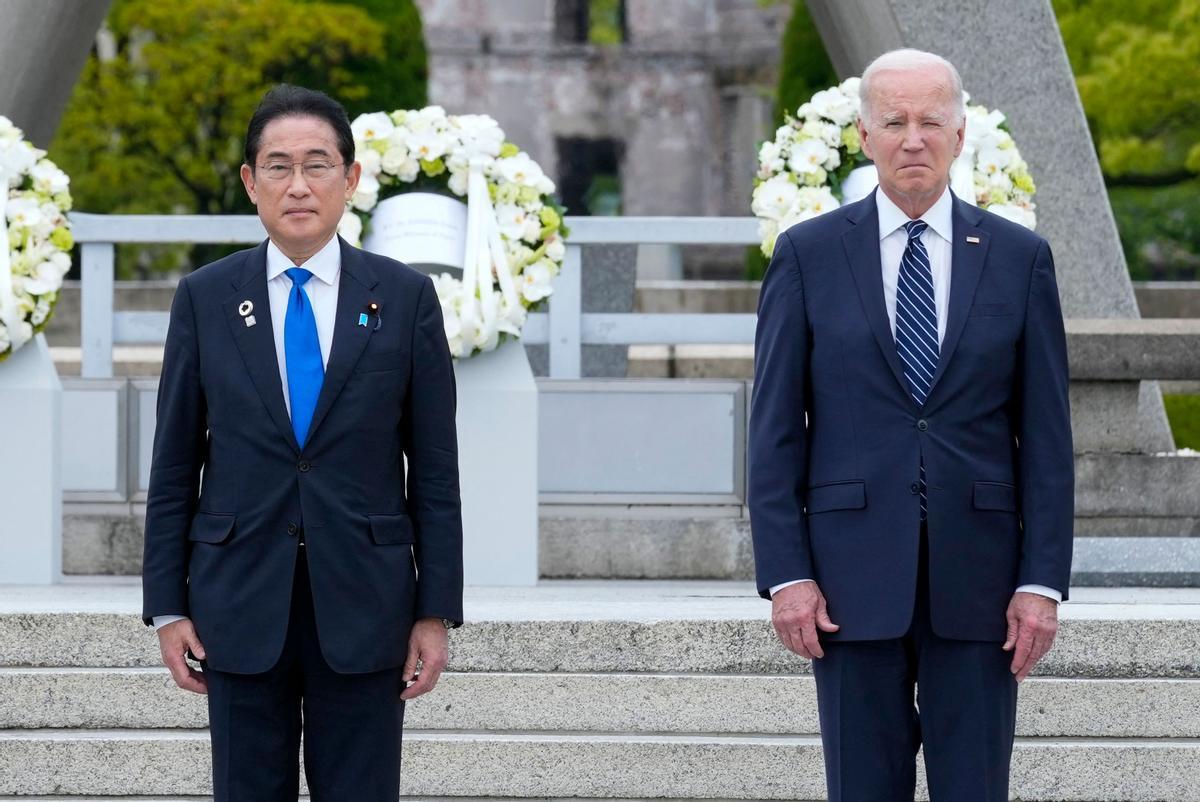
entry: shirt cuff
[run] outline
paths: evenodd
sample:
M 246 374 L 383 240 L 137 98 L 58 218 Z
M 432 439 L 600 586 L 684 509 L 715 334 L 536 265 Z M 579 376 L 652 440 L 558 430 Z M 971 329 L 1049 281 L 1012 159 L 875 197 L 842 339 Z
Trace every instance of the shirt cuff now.
M 156 632 L 163 627 L 169 624 L 182 620 L 186 620 L 188 616 L 176 615 L 161 615 L 152 617 L 152 626 Z
M 813 582 L 816 580 L 808 579 L 799 579 L 778 584 L 770 587 L 769 592 L 772 597 L 780 590 L 789 586 L 805 582 Z
M 1017 587 L 1015 592 L 1026 592 L 1044 596 L 1051 599 L 1057 603 L 1061 603 L 1062 599 L 1062 593 L 1055 589 L 1046 586 L 1034 584 L 1028 584 Z

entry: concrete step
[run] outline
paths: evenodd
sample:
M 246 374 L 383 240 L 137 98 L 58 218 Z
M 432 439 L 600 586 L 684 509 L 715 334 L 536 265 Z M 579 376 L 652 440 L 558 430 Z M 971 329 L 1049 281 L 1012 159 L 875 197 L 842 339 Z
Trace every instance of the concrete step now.
M 752 579 L 754 570 L 749 520 L 740 506 L 692 507 L 677 509 L 662 507 L 611 510 L 544 508 L 539 521 L 539 575 L 551 579 Z M 1200 587 L 1200 517 L 1180 514 L 1159 518 L 1077 517 L 1073 584 L 1081 586 L 1124 587 Z M 134 576 L 141 572 L 143 511 L 141 505 L 73 504 L 64 517 L 64 570 L 71 575 L 109 574 Z
M 409 702 L 405 723 L 409 730 L 663 733 L 818 734 L 814 683 L 809 676 L 556 673 L 444 673 L 435 694 Z M 207 727 L 205 698 L 176 689 L 165 669 L 7 669 L 0 669 L 0 729 L 194 729 Z M 1200 680 L 1115 680 L 1033 679 L 1023 686 L 1019 699 L 1018 735 L 1033 737 L 1144 738 L 1200 738 Z
M 450 670 L 464 672 L 782 674 L 808 673 L 808 663 L 780 647 L 769 624 L 769 604 L 758 598 L 751 583 L 736 582 L 545 581 L 528 588 L 467 588 L 465 599 L 466 626 L 451 635 Z M 1141 588 L 1079 588 L 1064 607 L 1057 645 L 1042 665 L 1041 676 L 1075 678 L 1200 678 L 1200 590 Z M 157 667 L 159 659 L 156 637 L 139 620 L 141 589 L 136 579 L 103 578 L 51 586 L 0 586 L 0 667 Z
M 413 732 L 406 735 L 404 792 L 415 796 L 606 797 L 652 798 L 821 799 L 825 793 L 819 739 L 812 736 L 712 736 L 682 735 L 453 733 Z M 209 790 L 209 746 L 206 732 L 182 730 L 30 730 L 0 733 L 0 793 L 14 795 L 206 794 Z M 1186 739 L 1146 740 L 1018 739 L 1013 760 L 1012 793 L 1022 800 L 1085 800 L 1089 802 L 1196 802 L 1200 741 Z

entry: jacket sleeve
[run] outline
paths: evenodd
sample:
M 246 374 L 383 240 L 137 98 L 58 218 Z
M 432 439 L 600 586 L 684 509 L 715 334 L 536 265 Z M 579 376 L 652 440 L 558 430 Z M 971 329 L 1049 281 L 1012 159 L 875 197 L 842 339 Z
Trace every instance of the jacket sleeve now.
M 1020 511 L 1023 535 L 1018 585 L 1042 585 L 1059 591 L 1067 599 L 1072 555 L 1074 508 L 1074 464 L 1068 388 L 1069 380 L 1065 331 L 1050 246 L 1042 241 L 1035 257 L 1027 302 L 1024 330 L 1018 348 L 1017 426 Z
M 798 256 L 791 238 L 784 231 L 779 237 L 772 260 L 766 272 L 760 296 L 755 344 L 755 374 L 748 442 L 748 496 L 758 593 L 770 599 L 770 587 L 790 581 L 813 578 L 811 550 L 804 508 L 808 460 L 807 410 L 809 337 L 802 278 Z
M 207 453 L 207 410 L 201 379 L 195 316 L 187 278 L 180 281 L 172 305 L 157 398 L 157 417 L 146 511 L 143 569 L 143 620 L 149 626 L 156 615 L 188 615 L 187 575 L 189 551 L 189 530 L 199 491 L 201 472 Z
M 414 550 L 417 568 L 416 618 L 442 618 L 462 623 L 463 558 L 461 509 L 456 424 L 456 390 L 453 363 L 444 331 L 443 317 L 432 281 L 425 276 L 417 302 L 412 348 L 413 365 L 411 382 L 402 413 L 402 440 L 407 461 L 407 500 L 416 535 Z

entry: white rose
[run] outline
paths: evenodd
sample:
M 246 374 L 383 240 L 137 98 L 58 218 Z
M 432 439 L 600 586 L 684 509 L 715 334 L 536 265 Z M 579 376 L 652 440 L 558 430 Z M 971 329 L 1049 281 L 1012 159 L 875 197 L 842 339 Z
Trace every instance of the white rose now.
M 989 148 L 977 153 L 975 159 L 975 170 L 989 176 L 1002 172 L 1008 167 L 1012 160 L 1014 153 L 1011 149 Z
M 555 262 L 562 262 L 565 256 L 565 244 L 560 236 L 554 235 L 547 241 L 546 246 L 545 255 Z
M 381 112 L 361 114 L 351 123 L 351 129 L 356 141 L 369 142 L 375 140 L 387 138 L 394 131 L 395 126 L 388 114 Z
M 762 171 L 772 174 L 780 172 L 785 168 L 785 162 L 782 156 L 782 150 L 779 144 L 773 141 L 763 142 L 759 152 L 759 162 Z
M 796 224 L 815 217 L 828 211 L 838 208 L 839 202 L 828 187 L 801 187 L 798 192 L 796 201 L 780 221 L 778 230 L 783 231 Z
M 364 192 L 360 187 L 354 194 L 351 200 L 352 207 L 361 211 L 368 212 L 374 208 L 378 201 L 378 197 L 376 193 L 372 192 Z
M 351 244 L 356 246 L 360 245 L 362 230 L 362 223 L 358 215 L 349 209 L 346 209 L 339 223 L 338 232 L 345 240 Z
M 13 228 L 22 227 L 32 228 L 42 222 L 43 216 L 40 206 L 35 199 L 23 198 L 10 198 L 5 209 L 7 219 L 11 223 Z
M 393 175 L 397 174 L 403 165 L 409 158 L 409 153 L 406 147 L 390 146 L 383 154 L 380 158 L 380 166 L 383 171 Z
M 382 158 L 379 152 L 375 148 L 369 147 L 363 147 L 356 150 L 356 160 L 361 166 L 362 174 L 375 176 L 379 173 L 382 165 Z
M 820 120 L 809 120 L 801 127 L 801 134 L 809 138 L 818 139 L 831 148 L 837 148 L 841 143 L 841 127 L 833 123 Z
M 5 146 L 0 146 L 0 176 L 7 176 L 10 186 L 15 185 L 19 176 L 31 169 L 38 159 L 38 151 L 26 141 L 17 141 Z
M 848 124 L 854 120 L 858 113 L 858 105 L 855 96 L 844 94 L 839 87 L 820 91 L 814 94 L 810 102 L 814 112 L 836 124 L 839 128 Z
M 518 240 L 523 239 L 526 232 L 526 224 L 530 217 L 522 207 L 512 204 L 500 204 L 495 207 L 495 212 L 498 225 L 501 234 L 510 240 Z
M 416 159 L 426 161 L 431 161 L 439 158 L 447 152 L 447 139 L 441 134 L 431 129 L 414 132 L 407 143 L 412 156 Z
M 801 175 L 818 172 L 830 159 L 830 148 L 818 139 L 807 139 L 793 146 L 788 165 L 792 172 Z M 832 153 L 836 158 L 836 150 Z
M 30 172 L 36 190 L 45 194 L 54 195 L 68 190 L 69 180 L 66 174 L 49 161 L 44 160 L 31 167 Z
M 780 219 L 791 207 L 798 197 L 799 188 L 787 175 L 779 175 L 764 182 L 755 189 L 752 196 L 752 211 L 757 217 L 775 220 Z
M 420 171 L 420 165 L 416 158 L 410 158 L 403 162 L 395 173 L 396 177 L 403 182 L 410 183 L 415 181 Z
M 494 119 L 486 115 L 460 115 L 451 119 L 452 125 L 458 129 L 458 136 L 463 144 L 464 157 L 468 160 L 473 157 L 480 156 L 498 157 L 503 143 L 505 135 Z
M 544 177 L 542 170 L 526 153 L 520 152 L 515 156 L 507 158 L 497 159 L 495 167 L 497 174 L 505 181 L 522 186 L 529 186 L 538 188 Z
M 548 297 L 552 292 L 551 282 L 554 274 L 554 266 L 543 259 L 526 267 L 522 274 L 522 282 L 521 291 L 522 295 L 527 301 L 534 303 Z

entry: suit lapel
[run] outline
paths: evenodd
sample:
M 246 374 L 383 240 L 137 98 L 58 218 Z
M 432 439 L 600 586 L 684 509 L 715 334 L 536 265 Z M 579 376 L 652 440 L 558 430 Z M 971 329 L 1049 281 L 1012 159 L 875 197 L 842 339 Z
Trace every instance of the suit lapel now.
M 938 364 L 931 385 L 927 403 L 952 358 L 961 337 L 984 266 L 989 246 L 989 235 L 977 227 L 983 215 L 982 211 L 954 197 L 952 235 L 951 280 L 946 334 L 941 346 Z M 978 238 L 977 242 L 968 243 L 967 237 Z
M 371 291 L 378 283 L 377 276 L 360 251 L 350 246 L 339 237 L 341 260 L 337 307 L 331 351 L 322 386 L 306 440 L 311 443 L 319 427 L 350 376 L 374 329 L 377 320 L 373 315 L 365 327 L 358 324 L 360 314 L 367 311 L 368 304 L 373 300 L 379 303 L 381 315 L 385 313 L 382 302 L 372 296 Z
M 873 192 L 847 213 L 847 219 L 855 225 L 842 235 L 842 239 L 845 251 L 864 311 L 881 352 L 892 371 L 905 397 L 911 401 L 911 395 L 898 354 L 885 305 L 880 254 L 878 212 Z
M 284 401 L 274 337 L 266 277 L 266 262 L 267 240 L 246 254 L 242 267 L 233 282 L 235 291 L 223 301 L 224 313 L 247 371 L 271 418 L 287 441 L 298 454 L 300 450 L 295 438 Z M 245 300 L 253 305 L 254 326 L 247 326 L 245 317 L 238 310 Z

